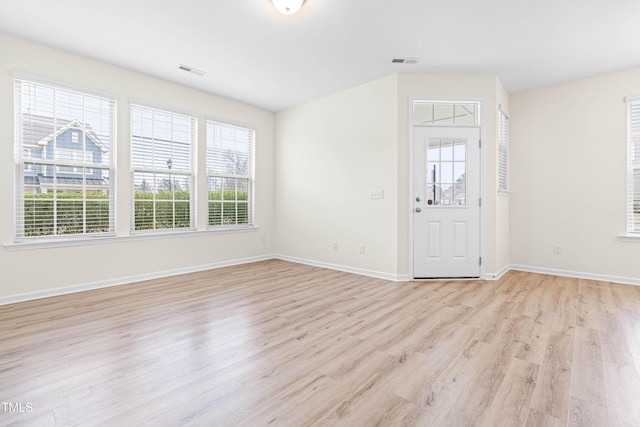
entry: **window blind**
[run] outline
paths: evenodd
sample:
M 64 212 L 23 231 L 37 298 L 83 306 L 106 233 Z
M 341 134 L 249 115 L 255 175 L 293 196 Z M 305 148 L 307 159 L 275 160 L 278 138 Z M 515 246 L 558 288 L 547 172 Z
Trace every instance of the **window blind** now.
M 35 238 L 50 238 L 62 236 L 87 236 L 102 235 L 115 232 L 114 207 L 114 158 L 110 153 L 115 141 L 115 100 L 31 80 L 16 78 L 14 82 L 15 118 L 16 199 L 15 240 Z
M 255 133 L 253 129 L 215 121 L 207 121 L 207 146 L 206 156 L 208 188 L 208 226 L 213 227 L 237 227 L 254 225 L 254 200 L 253 196 L 254 180 L 254 151 Z
M 628 174 L 627 197 L 627 232 L 631 234 L 636 233 L 640 233 L 640 99 L 634 99 L 627 100 L 628 112 Z
M 195 201 L 194 180 L 194 151 L 197 135 L 197 118 L 191 116 L 134 104 L 131 107 L 131 159 L 133 192 L 133 214 L 132 231 L 168 229 L 195 229 L 194 212 Z
M 506 113 L 505 113 L 500 106 L 499 111 L 498 145 L 498 191 L 506 192 L 509 190 L 508 179 L 509 173 L 508 169 L 509 161 L 509 125 L 508 121 L 509 119 Z

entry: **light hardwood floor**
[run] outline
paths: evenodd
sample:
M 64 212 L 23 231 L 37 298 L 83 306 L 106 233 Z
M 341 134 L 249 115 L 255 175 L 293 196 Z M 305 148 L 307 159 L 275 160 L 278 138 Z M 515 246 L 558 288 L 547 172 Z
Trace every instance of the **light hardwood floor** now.
M 396 283 L 274 260 L 0 307 L 0 425 L 218 426 L 307 425 L 376 426 L 640 426 L 640 287 L 510 271 L 501 281 L 441 281 Z

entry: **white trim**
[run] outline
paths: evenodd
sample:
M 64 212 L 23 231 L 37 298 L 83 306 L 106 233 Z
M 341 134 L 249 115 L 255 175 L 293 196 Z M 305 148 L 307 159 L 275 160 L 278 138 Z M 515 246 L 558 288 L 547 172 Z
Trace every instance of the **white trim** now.
M 408 274 L 400 275 L 353 267 L 317 261 L 279 254 L 273 255 L 276 260 L 277 259 L 317 267 L 329 269 L 344 272 L 396 282 L 404 282 L 412 280 Z
M 510 196 L 511 192 L 512 191 L 502 190 L 498 190 L 497 192 L 498 196 L 501 196 L 506 197 Z
M 10 304 L 39 299 L 69 294 L 134 283 L 142 281 L 162 278 L 214 269 L 225 267 L 245 264 L 273 259 L 271 255 L 224 261 L 210 264 L 181 268 L 146 274 L 143 274 L 96 282 L 51 289 L 14 295 L 0 298 L 0 306 Z
M 634 285 L 640 286 L 640 278 L 636 278 L 589 273 L 555 269 L 549 268 L 545 268 L 513 264 L 508 267 L 513 270 L 536 273 L 575 278 L 609 282 L 616 283 Z
M 624 235 L 622 235 L 618 236 L 618 240 L 623 242 L 627 242 L 640 243 L 640 235 L 636 235 L 626 234 Z
M 141 231 L 131 235 L 123 236 L 109 236 L 78 238 L 50 238 L 45 240 L 45 238 L 6 244 L 4 246 L 6 251 L 16 251 L 79 246 L 98 244 L 109 244 L 124 243 L 133 241 L 154 240 L 172 238 L 203 237 L 206 235 L 225 234 L 256 231 L 260 228 L 257 226 L 248 226 L 246 227 L 210 229 L 202 230 L 191 229 L 188 231 L 146 232 Z
M 624 97 L 623 100 L 627 103 L 636 101 L 640 100 L 640 94 L 632 94 L 634 95 L 629 95 Z
M 511 270 L 511 266 L 510 265 L 506 265 L 500 270 L 496 273 L 486 273 L 484 277 L 484 280 L 488 280 L 495 281 L 500 280 L 505 274 Z

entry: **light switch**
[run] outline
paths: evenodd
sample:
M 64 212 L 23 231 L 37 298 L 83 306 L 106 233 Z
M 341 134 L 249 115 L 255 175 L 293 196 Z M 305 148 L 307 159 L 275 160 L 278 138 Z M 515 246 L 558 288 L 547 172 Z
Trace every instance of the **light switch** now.
M 369 198 L 372 199 L 384 199 L 384 190 L 382 189 L 371 189 L 373 190 L 369 190 Z

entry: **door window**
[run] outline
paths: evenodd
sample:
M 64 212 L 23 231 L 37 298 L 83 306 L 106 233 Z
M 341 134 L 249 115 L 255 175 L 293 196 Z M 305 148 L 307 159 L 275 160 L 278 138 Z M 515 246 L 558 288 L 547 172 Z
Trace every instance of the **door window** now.
M 427 138 L 426 162 L 427 194 L 426 203 L 427 207 L 467 207 L 466 184 L 466 170 L 467 144 L 465 139 L 449 138 Z

